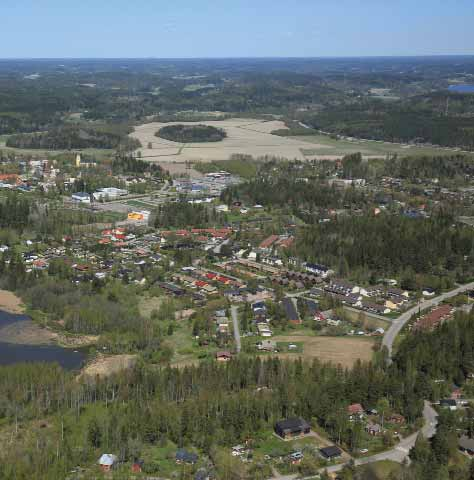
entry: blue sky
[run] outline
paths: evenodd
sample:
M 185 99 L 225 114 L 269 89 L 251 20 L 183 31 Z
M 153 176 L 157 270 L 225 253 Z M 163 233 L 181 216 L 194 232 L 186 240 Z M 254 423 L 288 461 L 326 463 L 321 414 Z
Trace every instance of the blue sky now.
M 474 0 L 252 0 L 78 0 L 0 0 L 0 58 L 75 57 L 247 57 L 278 56 L 336 56 L 474 54 Z

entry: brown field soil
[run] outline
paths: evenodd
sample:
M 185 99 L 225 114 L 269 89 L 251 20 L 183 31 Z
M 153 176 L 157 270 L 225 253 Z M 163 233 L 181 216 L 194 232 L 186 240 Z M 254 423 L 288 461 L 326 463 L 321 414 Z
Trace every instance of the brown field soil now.
M 372 347 L 374 344 L 374 339 L 363 338 L 335 337 L 314 337 L 294 335 L 284 336 L 274 336 L 272 340 L 279 342 L 303 342 L 303 353 L 282 353 L 277 356 L 283 358 L 294 359 L 300 357 L 309 360 L 316 358 L 324 362 L 329 362 L 342 365 L 344 367 L 351 367 L 357 359 L 364 361 L 370 361 L 373 353 Z
M 24 313 L 24 306 L 20 298 L 18 297 L 12 292 L 4 290 L 0 290 L 0 310 L 10 313 L 15 314 L 20 314 Z
M 264 120 L 233 118 L 221 121 L 183 122 L 175 122 L 165 123 L 153 122 L 137 126 L 130 136 L 139 140 L 143 147 L 139 149 L 143 159 L 159 163 L 166 169 L 165 163 L 192 161 L 210 162 L 216 160 L 227 160 L 234 154 L 244 154 L 251 155 L 256 158 L 268 155 L 282 158 L 306 160 L 301 149 L 306 148 L 312 149 L 316 148 L 325 149 L 324 145 L 311 144 L 298 138 L 281 137 L 270 133 L 275 130 L 286 129 L 284 122 L 277 120 L 268 121 Z M 197 123 L 221 128 L 226 131 L 227 137 L 220 142 L 198 143 L 183 144 L 156 137 L 155 133 L 163 126 L 177 124 L 192 125 Z M 150 143 L 152 148 L 147 148 Z
M 192 178 L 202 178 L 204 175 L 193 168 L 188 168 L 186 162 L 153 162 L 165 170 L 167 170 L 173 177 L 173 175 L 177 176 L 188 175 Z
M 136 364 L 137 359 L 137 355 L 127 354 L 108 356 L 100 354 L 82 370 L 81 377 L 94 377 L 98 376 L 102 377 L 106 377 L 123 370 L 131 368 Z

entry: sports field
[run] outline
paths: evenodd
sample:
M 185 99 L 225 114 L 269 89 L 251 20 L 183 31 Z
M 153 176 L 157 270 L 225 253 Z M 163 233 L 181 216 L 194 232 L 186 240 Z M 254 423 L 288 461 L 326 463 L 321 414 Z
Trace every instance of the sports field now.
M 350 368 L 358 359 L 365 361 L 372 360 L 374 340 L 370 338 L 336 337 L 331 337 L 299 335 L 284 335 L 271 338 L 278 343 L 283 342 L 288 343 L 292 343 L 303 346 L 303 354 L 299 353 L 281 353 L 277 355 L 282 358 L 293 358 L 302 357 L 306 360 L 312 360 L 316 358 L 323 362 L 330 362 Z

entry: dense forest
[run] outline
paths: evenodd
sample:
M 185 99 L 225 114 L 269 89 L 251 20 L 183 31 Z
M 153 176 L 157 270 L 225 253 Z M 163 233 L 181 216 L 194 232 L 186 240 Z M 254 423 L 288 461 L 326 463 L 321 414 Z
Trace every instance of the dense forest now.
M 218 213 L 213 209 L 205 205 L 195 204 L 191 204 L 185 201 L 181 201 L 174 203 L 169 203 L 161 205 L 155 212 L 155 227 L 162 228 L 172 227 L 177 228 L 190 227 L 197 228 L 211 226 L 222 223 L 223 215 Z
M 177 125 L 171 125 L 163 127 L 154 134 L 158 137 L 168 140 L 181 143 L 217 142 L 223 140 L 227 135 L 225 130 L 211 126 L 202 124 L 194 125 L 185 125 L 179 124 Z
M 91 383 L 78 382 L 69 374 L 52 365 L 19 365 L 0 368 L 0 385 L 4 398 L 0 411 L 0 418 L 14 423 L 54 416 L 59 420 L 43 431 L 37 430 L 34 438 L 44 446 L 39 453 L 32 444 L 27 457 L 11 449 L 4 451 L 0 471 L 6 479 L 15 468 L 17 479 L 29 478 L 34 470 L 37 479 L 61 478 L 72 466 L 94 461 L 102 450 L 119 452 L 123 460 L 133 460 L 148 447 L 169 439 L 179 446 L 195 446 L 211 456 L 216 445 L 231 446 L 272 427 L 276 420 L 297 415 L 310 419 L 325 429 L 330 437 L 350 450 L 357 449 L 360 433 L 358 423 L 350 422 L 345 412 L 348 404 L 356 402 L 373 409 L 380 402 L 388 401 L 391 410 L 400 412 L 411 422 L 420 415 L 425 397 L 435 399 L 447 393 L 453 381 L 463 384 L 474 366 L 469 367 L 473 357 L 474 319 L 473 315 L 455 319 L 434 333 L 415 335 L 403 341 L 392 365 L 387 368 L 380 353 L 377 362 L 368 364 L 356 363 L 351 371 L 315 362 L 285 361 L 275 358 L 242 357 L 224 365 L 208 362 L 182 369 L 152 368 L 140 364 L 133 370 Z M 427 463 L 418 453 L 432 449 L 437 459 L 430 467 L 446 465 L 443 460 L 455 443 L 448 441 L 453 432 L 451 420 L 442 416 L 440 430 L 430 446 L 421 439 L 410 455 L 415 464 L 411 468 L 427 469 Z M 59 443 L 55 440 L 62 435 L 64 440 Z M 441 377 L 444 383 L 436 381 Z
M 150 173 L 154 177 L 158 177 L 162 178 L 164 174 L 162 167 L 156 164 L 138 159 L 131 156 L 122 156 L 124 155 L 115 157 L 112 163 L 112 171 L 113 175 L 135 175 L 139 174 Z
M 359 269 L 366 269 L 382 275 L 391 275 L 410 270 L 417 273 L 442 275 L 454 271 L 458 280 L 469 279 L 473 272 L 471 259 L 474 252 L 474 231 L 466 226 L 454 225 L 452 217 L 441 214 L 428 219 L 415 219 L 397 215 L 382 214 L 377 216 L 343 217 L 330 222 L 317 224 L 302 228 L 297 238 L 296 248 L 300 255 L 310 261 L 317 261 L 339 267 L 342 273 Z
M 361 208 L 368 204 L 369 200 L 365 192 L 354 189 L 339 190 L 316 178 L 302 178 L 292 170 L 279 166 L 280 170 L 277 175 L 267 175 L 267 168 L 260 169 L 258 174 L 248 181 L 240 185 L 228 188 L 221 195 L 221 200 L 229 204 L 235 201 L 242 201 L 252 204 L 268 205 L 288 208 L 296 215 L 304 217 L 310 223 L 312 213 L 316 214 L 320 209 L 335 208 L 341 208 L 345 205 Z
M 315 129 L 352 137 L 408 143 L 428 143 L 441 146 L 458 147 L 467 150 L 474 150 L 474 129 L 471 115 L 443 115 L 435 110 L 428 107 L 421 100 L 418 104 L 407 106 L 377 101 L 362 101 L 354 104 L 346 104 L 340 107 L 332 107 L 321 112 L 316 115 L 305 118 L 305 122 Z M 472 101 L 472 96 L 466 95 L 464 100 L 468 103 Z
M 37 149 L 64 150 L 94 148 L 101 149 L 116 149 L 128 151 L 134 150 L 140 147 L 140 142 L 127 136 L 127 129 L 120 128 L 116 129 L 112 128 L 93 128 L 82 126 L 63 126 L 63 127 L 52 129 L 46 132 L 14 135 L 8 137 L 6 144 L 9 147 L 28 149 Z

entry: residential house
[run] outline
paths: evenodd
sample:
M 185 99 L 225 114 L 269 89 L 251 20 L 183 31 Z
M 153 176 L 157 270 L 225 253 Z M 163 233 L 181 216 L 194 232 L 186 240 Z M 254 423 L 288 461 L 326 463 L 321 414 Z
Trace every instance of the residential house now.
M 270 329 L 266 323 L 258 323 L 257 326 L 258 331 L 260 336 L 265 337 L 270 337 L 274 334 L 273 333 Z
M 342 455 L 342 450 L 336 446 L 328 446 L 330 447 L 326 447 L 319 449 L 319 451 L 322 457 L 327 460 L 334 460 L 340 458 Z
M 215 356 L 217 361 L 222 362 L 226 362 L 231 360 L 232 356 L 232 355 L 230 352 L 226 351 L 218 351 L 220 352 L 216 352 Z
M 399 414 L 393 414 L 386 420 L 390 423 L 394 424 L 398 424 L 400 425 L 405 423 L 405 417 Z
M 369 297 L 377 297 L 382 296 L 385 292 L 385 287 L 381 285 L 375 285 L 377 286 L 361 287 L 360 289 L 360 293 L 362 296 Z
M 452 399 L 459 400 L 462 398 L 463 393 L 461 388 L 455 385 L 454 384 L 451 394 L 450 398 Z
M 348 413 L 350 417 L 357 416 L 362 417 L 364 413 L 364 409 L 360 403 L 354 403 L 356 404 L 352 404 L 347 407 L 347 413 Z
M 319 276 L 323 278 L 326 278 L 334 273 L 332 270 L 325 266 L 320 264 L 306 263 L 305 266 L 305 270 L 310 273 L 312 273 Z
M 277 235 L 271 235 L 260 243 L 259 248 L 261 250 L 267 252 L 271 251 L 273 245 L 279 240 L 279 236 Z
M 373 436 L 377 436 L 383 433 L 383 430 L 381 426 L 382 425 L 369 423 L 370 424 L 366 425 L 365 430 L 369 435 Z
M 225 334 L 229 333 L 229 322 L 228 318 L 224 317 L 218 317 L 220 318 L 216 318 L 217 331 L 221 334 Z
M 398 296 L 397 297 L 393 296 L 388 298 L 385 302 L 384 306 L 391 310 L 398 310 L 403 306 L 406 301 L 406 298 Z
M 258 350 L 263 351 L 273 352 L 277 350 L 277 344 L 275 341 L 271 340 L 263 340 L 257 344 L 257 346 Z
M 466 435 L 462 435 L 459 439 L 458 442 L 458 446 L 461 451 L 468 454 L 468 455 L 473 456 L 474 454 L 474 438 L 471 438 Z
M 131 469 L 132 473 L 141 473 L 143 468 L 144 462 L 143 460 L 136 460 L 132 465 Z
M 197 463 L 198 459 L 198 455 L 185 449 L 179 449 L 176 453 L 175 457 L 177 465 L 178 464 L 191 464 L 193 465 Z
M 453 307 L 449 303 L 433 309 L 432 311 L 418 319 L 414 326 L 414 330 L 432 330 L 438 326 L 441 322 L 445 320 L 451 315 L 453 311 Z
M 408 291 L 393 287 L 391 287 L 387 289 L 387 296 L 390 297 L 402 297 L 406 299 L 407 301 L 410 297 L 410 295 Z
M 88 204 L 92 203 L 91 202 L 90 194 L 86 192 L 77 192 L 71 195 L 71 200 L 78 203 Z
M 299 418 L 291 418 L 277 422 L 274 427 L 275 433 L 279 436 L 284 439 L 299 437 L 310 433 L 310 426 L 308 422 L 303 419 L 298 417 Z
M 362 302 L 361 306 L 363 310 L 380 315 L 387 314 L 391 312 L 389 308 L 384 305 L 376 304 L 377 303 Z
M 452 411 L 456 411 L 457 409 L 457 401 L 454 399 L 441 399 L 440 402 L 440 407 L 442 408 L 446 408 Z
M 111 471 L 114 467 L 116 464 L 118 460 L 117 456 L 113 454 L 103 454 L 100 458 L 98 462 L 100 467 L 102 471 L 107 472 Z
M 360 291 L 360 287 L 356 286 L 356 285 L 346 281 L 333 279 L 330 283 L 325 289 L 333 293 L 340 294 L 346 296 L 353 294 L 358 294 Z

